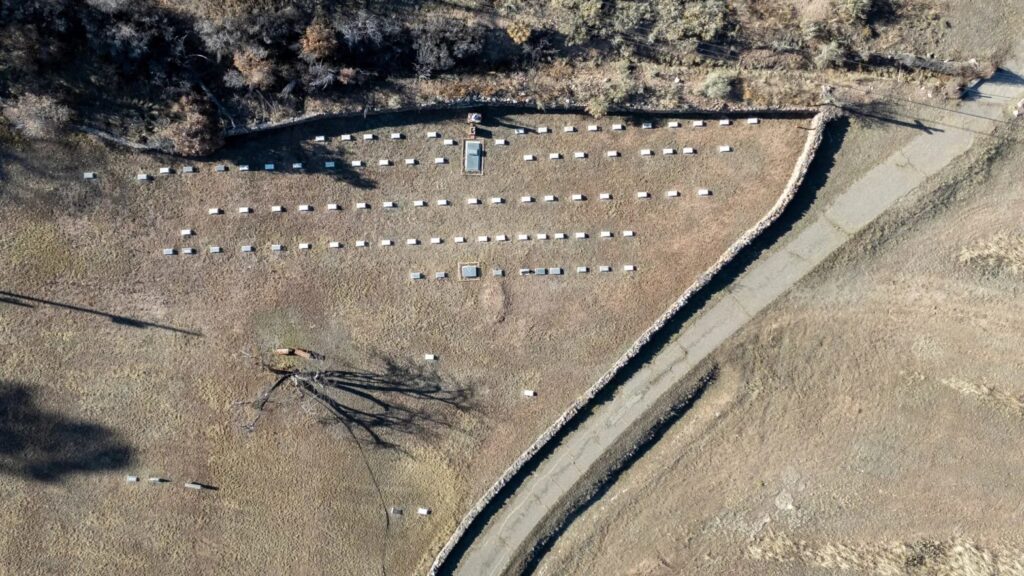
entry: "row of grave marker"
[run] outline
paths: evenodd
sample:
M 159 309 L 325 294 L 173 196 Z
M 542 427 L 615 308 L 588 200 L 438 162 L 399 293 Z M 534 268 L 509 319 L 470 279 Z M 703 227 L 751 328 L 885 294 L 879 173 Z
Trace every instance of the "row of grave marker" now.
M 655 153 L 653 149 L 640 149 L 638 154 L 642 157 L 654 157 Z M 662 148 L 662 155 L 667 156 L 673 156 L 679 154 L 676 148 Z M 585 159 L 589 158 L 589 154 L 584 151 L 577 151 L 573 153 L 573 159 Z M 720 145 L 718 148 L 719 153 L 731 153 L 735 149 L 730 145 Z M 621 157 L 621 153 L 617 150 L 609 150 L 604 154 L 609 158 L 617 158 Z M 560 160 L 565 157 L 559 152 L 552 152 L 548 154 L 548 159 L 553 160 Z M 685 147 L 681 149 L 683 155 L 694 155 L 697 153 L 695 148 L 689 147 Z M 534 154 L 524 154 L 522 157 L 523 161 L 535 161 L 539 158 Z
M 392 140 L 401 140 L 406 139 L 406 135 L 401 132 L 391 132 L 388 138 Z M 342 141 L 357 141 L 355 134 L 341 134 L 338 139 Z M 425 133 L 427 139 L 441 139 L 441 133 L 437 131 L 429 131 Z M 377 135 L 372 133 L 364 133 L 360 139 L 364 141 L 372 141 L 377 140 Z M 546 126 L 540 126 L 535 129 L 536 134 L 546 134 L 551 133 L 551 129 Z M 514 135 L 522 135 L 529 133 L 529 129 L 524 127 L 513 128 Z M 622 131 L 626 129 L 626 124 L 616 123 L 611 125 L 612 131 Z M 681 128 L 683 124 L 679 121 L 670 121 L 665 125 L 669 128 Z M 571 125 L 563 126 L 562 133 L 576 133 L 577 129 Z M 706 120 L 693 120 L 691 124 L 694 127 L 706 127 Z M 591 124 L 587 126 L 587 132 L 597 132 L 601 130 L 600 125 Z M 329 139 L 324 135 L 316 135 L 313 140 L 318 143 L 325 143 Z M 640 129 L 653 129 L 655 125 L 651 122 L 642 122 Z M 728 126 L 732 124 L 732 119 L 722 119 L 717 123 L 721 126 Z M 756 125 L 760 123 L 759 118 L 747 118 L 747 124 Z M 445 139 L 443 144 L 452 145 L 456 141 L 449 139 Z
M 527 268 L 525 267 L 518 270 L 519 276 L 564 276 L 565 270 L 561 267 L 547 267 Z M 421 272 L 409 272 L 409 279 L 415 281 L 424 280 L 428 277 Z M 432 274 L 434 280 L 445 280 L 449 278 L 448 271 L 439 271 Z M 491 271 L 491 277 L 505 277 L 505 271 L 501 268 L 493 268 Z M 613 272 L 614 268 L 609 265 L 599 265 L 596 270 L 601 273 L 608 273 Z M 639 268 L 633 264 L 626 264 L 621 267 L 623 272 L 636 272 Z M 587 266 L 577 266 L 575 269 L 577 274 L 586 274 L 591 272 L 591 267 Z M 463 279 L 474 279 L 478 277 L 479 271 L 468 275 L 464 271 L 462 274 Z
M 685 156 L 698 154 L 696 148 L 690 147 L 683 147 L 681 151 L 675 148 L 669 147 L 661 150 L 662 156 L 673 156 L 681 153 Z M 158 175 L 165 176 L 175 174 L 174 168 L 161 166 L 158 170 Z M 352 168 L 362 168 L 368 166 L 367 161 L 363 160 L 353 160 L 348 163 Z M 574 159 L 587 159 L 591 157 L 587 151 L 576 151 L 572 154 Z M 396 166 L 395 162 L 390 159 L 379 159 L 376 164 L 381 167 Z M 656 155 L 654 149 L 639 149 L 639 156 L 644 157 L 652 157 Z M 136 180 L 145 182 L 153 180 L 153 176 L 147 173 L 137 173 Z M 609 150 L 604 153 L 607 158 L 619 158 L 623 156 L 619 150 Z M 730 153 L 736 150 L 730 145 L 718 145 L 718 153 Z M 432 160 L 434 165 L 447 165 L 451 162 L 445 157 L 436 157 Z M 415 166 L 421 164 L 417 158 L 405 158 L 402 163 L 407 166 Z M 547 157 L 552 160 L 561 160 L 565 156 L 560 152 L 550 152 Z M 186 174 L 196 173 L 197 169 L 193 166 L 184 166 L 179 173 Z M 265 163 L 262 170 L 270 172 L 277 170 L 277 165 L 273 163 Z M 89 180 L 98 178 L 97 172 L 84 172 L 83 178 Z M 238 165 L 237 170 L 241 172 L 248 172 L 253 170 L 249 164 Z M 215 165 L 214 172 L 229 172 L 229 167 L 225 165 Z M 535 161 L 539 157 L 535 154 L 526 154 L 521 157 L 525 161 Z M 292 170 L 305 170 L 305 165 L 299 162 L 291 163 Z M 336 161 L 325 161 L 324 169 L 333 169 L 337 167 Z M 507 140 L 496 140 L 497 145 L 507 144 Z
M 298 204 L 297 212 L 310 213 L 315 211 L 315 206 L 308 204 Z M 397 209 L 400 204 L 396 201 L 382 201 L 381 207 L 387 209 Z M 536 202 L 536 197 L 528 195 L 519 197 L 519 202 L 523 204 L 531 204 Z M 270 213 L 287 213 L 287 208 L 282 205 L 271 205 Z M 493 205 L 503 205 L 507 202 L 504 197 L 491 197 L 488 202 Z M 482 198 L 471 197 L 466 199 L 466 205 L 483 205 Z M 360 210 L 371 209 L 371 202 L 355 202 L 355 209 Z M 210 216 L 224 215 L 225 211 L 218 207 L 207 209 Z M 342 211 L 341 205 L 337 203 L 329 203 L 325 206 L 327 211 Z M 254 214 L 254 208 L 247 206 L 237 208 L 238 214 Z M 665 198 L 677 198 L 681 195 L 676 189 L 665 192 Z M 431 204 L 425 200 L 413 200 L 413 207 L 426 207 Z M 559 197 L 555 195 L 543 195 L 542 200 L 549 203 L 558 201 Z M 587 197 L 582 194 L 571 194 L 571 201 L 586 201 Z M 649 199 L 653 196 L 648 192 L 642 191 L 635 194 L 638 199 Z M 707 189 L 697 189 L 696 195 L 705 197 L 711 195 L 711 191 Z M 609 193 L 599 193 L 599 200 L 611 201 L 614 197 Z M 438 206 L 450 206 L 451 202 L 446 199 L 439 199 L 434 203 Z
M 551 234 L 545 233 L 537 233 L 532 236 L 528 234 L 516 234 L 516 241 L 543 240 L 551 239 L 562 240 L 570 238 L 569 234 L 560 232 Z M 494 236 L 480 235 L 476 238 L 476 243 L 503 242 L 510 241 L 511 237 L 505 234 L 499 234 Z M 162 254 L 166 256 L 172 256 L 180 254 L 177 248 L 168 247 L 162 249 Z M 613 239 L 615 235 L 614 231 L 602 230 L 597 237 L 604 239 Z M 271 244 L 271 252 L 284 252 L 288 250 L 284 244 Z M 180 250 L 181 255 L 194 255 L 198 253 L 194 247 L 185 247 Z M 397 245 L 393 239 L 383 239 L 378 242 L 381 247 L 389 247 Z M 366 240 L 356 240 L 354 246 L 358 248 L 367 248 L 373 244 Z M 577 239 L 587 239 L 591 237 L 588 232 L 575 232 L 571 238 Z M 466 236 L 453 236 L 453 243 L 458 244 L 470 243 Z M 404 244 L 410 246 L 417 246 L 423 244 L 418 238 L 408 238 Z M 252 245 L 241 245 L 241 253 L 254 253 L 257 249 Z M 339 241 L 328 241 L 328 248 L 335 249 L 341 249 L 345 246 Z M 300 242 L 298 250 L 309 250 L 313 249 L 314 244 L 310 242 Z M 208 251 L 212 254 L 219 254 L 224 253 L 223 247 L 218 246 L 209 246 Z M 632 230 L 623 230 L 620 235 L 625 238 L 636 238 L 636 232 Z M 190 237 L 195 236 L 195 231 L 191 229 L 182 229 L 180 233 L 182 237 Z M 444 239 L 440 237 L 430 237 L 430 245 L 439 245 L 444 243 Z

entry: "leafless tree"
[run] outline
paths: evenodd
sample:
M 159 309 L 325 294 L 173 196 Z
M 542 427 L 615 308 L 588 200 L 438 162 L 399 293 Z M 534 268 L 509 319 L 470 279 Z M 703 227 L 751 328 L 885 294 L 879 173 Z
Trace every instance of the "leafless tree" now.
M 292 389 L 300 403 L 307 400 L 317 408 L 316 415 L 324 424 L 339 424 L 345 427 L 358 442 L 367 441 L 374 447 L 397 448 L 395 437 L 405 434 L 423 435 L 451 425 L 451 419 L 455 412 L 469 410 L 471 393 L 469 388 L 445 384 L 435 370 L 423 366 L 399 363 L 389 359 L 383 359 L 384 369 L 376 372 L 347 369 L 311 369 L 278 368 L 261 361 L 263 368 L 274 375 L 275 379 L 253 400 L 235 403 L 240 406 L 249 406 L 257 412 L 256 417 L 244 427 L 251 432 L 272 401 L 284 390 Z

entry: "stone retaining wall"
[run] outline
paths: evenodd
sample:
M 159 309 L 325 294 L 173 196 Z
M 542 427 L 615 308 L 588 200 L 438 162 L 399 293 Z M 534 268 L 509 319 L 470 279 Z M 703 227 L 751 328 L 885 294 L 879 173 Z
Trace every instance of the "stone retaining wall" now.
M 823 137 L 825 125 L 839 113 L 835 108 L 825 108 L 813 117 L 810 131 L 802 152 L 786 187 L 772 208 L 761 220 L 739 237 L 719 259 L 693 283 L 659 319 L 642 334 L 612 368 L 571 405 L 499 478 L 464 517 L 445 545 L 436 556 L 429 571 L 429 576 L 436 576 L 448 557 L 480 514 L 526 464 L 555 437 L 559 434 L 566 425 L 598 395 L 618 373 L 682 307 L 739 253 L 778 219 L 795 195 L 803 181 Z

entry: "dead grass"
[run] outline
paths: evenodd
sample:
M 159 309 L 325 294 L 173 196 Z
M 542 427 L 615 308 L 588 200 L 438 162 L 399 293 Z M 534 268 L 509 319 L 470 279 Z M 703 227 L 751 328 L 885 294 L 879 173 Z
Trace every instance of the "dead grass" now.
M 136 183 L 133 175 L 180 161 L 100 150 L 84 142 L 21 151 L 0 191 L 3 300 L 0 307 L 3 378 L 26 384 L 44 408 L 119 432 L 131 447 L 131 465 L 87 475 L 70 474 L 51 486 L 0 474 L 0 488 L 11 520 L 0 529 L 5 565 L 18 572 L 55 572 L 70 564 L 79 572 L 316 573 L 326 568 L 352 574 L 379 573 L 382 553 L 390 573 L 419 573 L 469 506 L 493 480 L 578 394 L 604 373 L 629 345 L 739 234 L 763 216 L 781 192 L 806 136 L 795 120 L 765 120 L 761 125 L 612 132 L 607 118 L 597 134 L 586 133 L 587 118 L 572 116 L 505 116 L 482 128 L 513 143 L 505 148 L 488 143 L 484 177 L 463 176 L 460 164 L 464 125 L 458 114 L 412 118 L 393 117 L 298 128 L 239 143 L 199 166 L 199 172 Z M 269 382 L 252 357 L 276 346 L 300 346 L 326 355 L 326 367 L 378 371 L 386 358 L 421 364 L 424 352 L 438 354 L 437 373 L 445 383 L 474 391 L 470 408 L 437 413 L 447 424 L 424 435 L 388 434 L 401 451 L 366 450 L 366 462 L 343 428 L 321 426 L 297 398 L 281 394 L 249 435 L 239 426 L 250 418 L 231 403 L 253 397 Z M 449 271 L 464 261 L 480 261 L 486 277 L 474 282 L 408 280 L 409 271 Z M 452 237 L 543 232 L 570 234 L 567 239 L 454 244 Z M 87 199 L 72 213 L 22 191 L 52 189 Z M 327 160 L 365 159 L 372 166 L 340 177 L 315 168 Z M 285 170 L 215 174 L 214 163 L 261 165 L 272 160 Z M 179 484 L 158 486 L 124 484 L 124 473 L 167 476 Z M 562 278 L 519 277 L 518 267 L 564 267 Z M 514 136 L 511 126 L 547 124 L 554 134 Z M 194 246 L 201 254 L 168 258 L 159 253 L 164 246 Z M 374 479 L 380 484 L 385 504 L 406 510 L 386 525 Z M 179 487 L 187 479 L 220 486 L 216 493 L 194 493 Z M 339 133 L 378 133 L 377 141 L 341 143 Z M 661 147 L 696 146 L 697 156 L 661 156 Z M 614 273 L 575 275 L 574 266 L 614 265 Z M 422 136 L 433 128 L 460 142 L 453 148 Z M 452 206 L 414 208 L 413 200 L 449 198 Z M 29 170 L 59 155 L 61 172 Z M 310 142 L 318 132 L 333 136 L 326 147 Z M 100 172 L 95 183 L 80 179 L 86 169 Z M 286 169 L 294 160 L 306 163 L 307 173 Z M 195 228 L 196 238 L 182 241 L 180 228 Z M 721 142 L 737 149 L 732 155 L 714 152 Z M 416 506 L 432 507 L 430 518 L 416 517 Z M 254 256 L 239 253 L 241 244 L 257 245 Z M 695 196 L 698 186 L 715 191 L 709 199 Z M 386 134 L 399 129 L 407 139 L 391 142 Z M 289 250 L 272 255 L 268 245 L 280 242 Z M 272 203 L 288 206 L 286 214 L 270 214 Z M 639 148 L 654 148 L 656 157 L 639 158 Z M 240 217 L 237 206 L 252 206 L 257 213 Z M 297 212 L 300 202 L 316 206 L 311 214 Z M 632 276 L 620 271 L 627 262 L 639 266 Z M 611 203 L 596 200 L 601 191 L 615 194 Z M 421 160 L 415 168 L 401 165 L 406 156 Z M 431 159 L 443 155 L 452 163 L 435 167 Z M 390 158 L 397 166 L 375 167 L 379 158 Z M 495 266 L 507 271 L 504 279 L 489 276 Z M 522 398 L 526 387 L 540 392 L 536 399 Z M 521 195 L 534 195 L 536 204 L 519 204 Z M 598 239 L 600 230 L 614 230 L 614 239 Z M 591 154 L 585 161 L 571 158 L 578 149 Z M 341 203 L 341 212 L 326 212 L 328 202 Z M 373 204 L 367 212 L 353 209 L 362 200 Z M 353 247 L 358 238 L 373 242 L 367 249 Z M 622 158 L 605 158 L 607 149 L 621 150 Z M 482 206 L 465 205 L 469 196 L 481 197 Z M 428 244 L 432 235 L 446 238 L 440 247 Z M 225 254 L 207 254 L 210 245 L 223 246 Z M 298 242 L 313 242 L 312 251 L 298 251 Z M 342 250 L 328 250 L 330 239 L 344 243 Z M 505 197 L 504 205 L 488 205 L 491 196 Z M 208 216 L 210 207 L 224 208 L 226 215 Z M 564 124 L 575 124 L 578 133 L 561 133 Z M 398 209 L 382 210 L 383 201 L 396 201 Z M 528 152 L 540 158 L 531 164 L 520 160 Z M 559 202 L 543 203 L 544 194 L 558 195 Z M 681 198 L 663 197 L 671 189 L 681 190 Z M 552 150 L 566 158 L 546 160 Z
M 859 574 L 872 574 L 882 576 L 905 574 L 927 574 L 935 576 L 952 576 L 984 574 L 1024 575 L 1024 550 L 1008 547 L 987 547 L 969 540 L 955 539 L 945 541 L 923 540 L 908 542 L 889 542 L 848 544 L 832 543 L 817 545 L 801 541 L 797 543 L 785 535 L 770 531 L 749 548 L 752 558 L 777 562 L 798 563 L 840 572 L 853 571 Z
M 979 240 L 1016 233 L 1023 196 L 1019 181 L 1020 144 L 1007 143 L 985 179 L 974 179 L 968 166 L 944 201 L 932 190 L 921 190 L 920 203 L 942 202 L 942 208 L 926 211 L 909 206 L 890 216 L 883 246 L 872 233 L 847 246 L 840 258 L 805 279 L 708 360 L 720 368 L 720 375 L 692 410 L 565 532 L 538 566 L 537 574 L 596 573 L 673 574 L 1021 574 L 1024 563 L 1015 494 L 1024 489 L 1017 471 L 1024 463 L 1016 446 L 1024 430 L 1019 373 L 1020 323 L 1024 315 L 1018 278 L 982 273 L 958 263 L 957 252 Z M 867 159 L 891 145 L 854 126 L 823 191 L 848 186 Z M 977 162 L 992 162 L 982 152 Z
M 958 258 L 960 263 L 990 274 L 1009 274 L 1018 277 L 1024 270 L 1024 237 L 1005 234 L 998 234 L 984 240 L 978 240 L 971 246 L 962 248 Z

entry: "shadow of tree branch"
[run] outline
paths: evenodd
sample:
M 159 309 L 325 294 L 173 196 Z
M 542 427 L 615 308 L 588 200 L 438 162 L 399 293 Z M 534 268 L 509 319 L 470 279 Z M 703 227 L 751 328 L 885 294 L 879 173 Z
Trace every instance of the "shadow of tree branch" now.
M 404 435 L 430 436 L 441 429 L 452 427 L 455 413 L 471 411 L 471 388 L 447 383 L 431 368 L 410 364 L 402 364 L 390 359 L 382 358 L 384 369 L 375 372 L 346 369 L 316 370 L 281 369 L 263 366 L 279 377 L 254 400 L 246 403 L 259 413 L 263 412 L 276 392 L 287 386 L 298 392 L 300 398 L 309 399 L 322 410 L 317 419 L 326 424 L 340 424 L 347 428 L 358 441 L 365 441 L 377 448 L 398 449 L 397 437 Z M 246 427 L 251 430 L 255 424 L 255 420 Z

